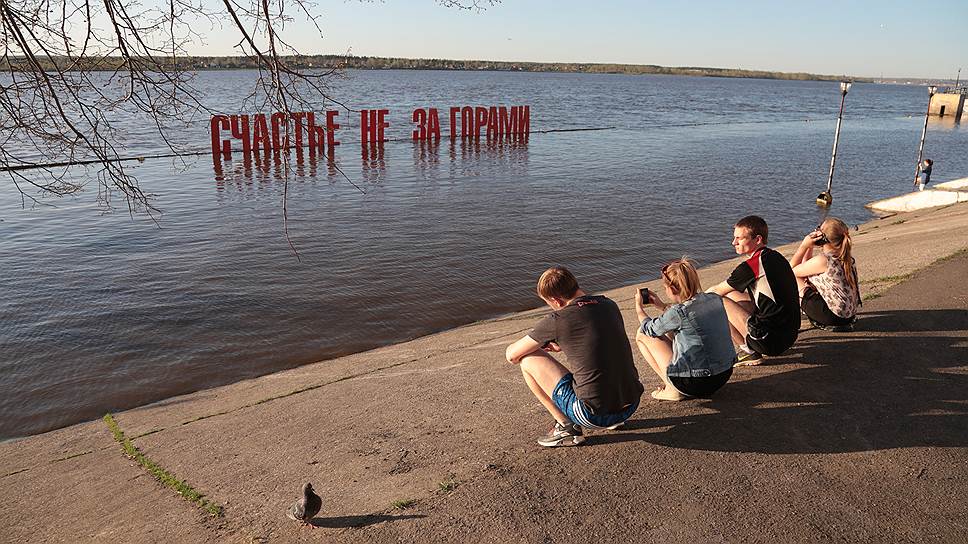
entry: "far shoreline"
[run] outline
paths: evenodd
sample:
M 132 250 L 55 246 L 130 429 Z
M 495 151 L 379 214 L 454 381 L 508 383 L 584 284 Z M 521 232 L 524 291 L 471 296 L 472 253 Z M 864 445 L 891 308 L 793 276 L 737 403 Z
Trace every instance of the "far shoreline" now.
M 852 81 L 873 83 L 876 79 L 868 77 L 732 68 L 680 66 L 674 67 L 649 64 L 554 62 L 506 61 L 445 59 L 424 59 L 344 55 L 291 55 L 282 57 L 290 69 L 303 70 L 351 70 L 472 71 L 649 75 L 791 80 L 796 81 L 837 81 L 848 79 Z M 184 71 L 200 71 L 251 70 L 260 68 L 260 60 L 255 57 L 233 56 L 186 56 L 176 58 L 176 69 Z M 73 71 L 115 71 L 125 66 L 122 57 L 70 59 L 64 56 L 40 60 L 44 69 L 73 67 Z M 32 67 L 21 57 L 0 58 L 0 70 L 11 72 L 31 71 Z

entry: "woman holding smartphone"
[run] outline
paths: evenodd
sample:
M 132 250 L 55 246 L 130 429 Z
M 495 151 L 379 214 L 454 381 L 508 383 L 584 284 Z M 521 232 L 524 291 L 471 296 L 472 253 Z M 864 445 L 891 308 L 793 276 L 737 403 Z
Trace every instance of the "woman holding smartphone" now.
M 716 294 L 703 292 L 695 266 L 690 260 L 683 258 L 671 262 L 662 268 L 661 274 L 665 295 L 674 302 L 668 305 L 656 293 L 647 291 L 648 300 L 643 300 L 643 292 L 636 291 L 636 311 L 641 324 L 636 336 L 636 344 L 643 356 L 662 381 L 664 386 L 651 393 L 652 397 L 659 400 L 679 401 L 691 397 L 709 398 L 729 380 L 736 358 L 722 297 Z M 663 313 L 653 319 L 646 311 L 645 305 L 655 306 Z
M 805 236 L 790 262 L 797 280 L 801 302 L 801 308 L 814 325 L 820 328 L 836 328 L 849 327 L 856 319 L 856 312 L 861 303 L 856 265 L 851 253 L 852 245 L 849 229 L 842 220 L 832 217 L 826 219 L 817 229 Z M 821 249 L 815 254 L 815 248 Z

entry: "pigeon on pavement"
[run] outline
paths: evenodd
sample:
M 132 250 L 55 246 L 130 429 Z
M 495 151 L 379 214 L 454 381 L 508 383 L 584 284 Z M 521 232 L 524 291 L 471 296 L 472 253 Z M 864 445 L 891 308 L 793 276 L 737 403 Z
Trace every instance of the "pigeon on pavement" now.
M 288 517 L 293 520 L 302 522 L 304 525 L 309 524 L 312 519 L 319 513 L 322 505 L 321 497 L 315 494 L 311 483 L 306 483 L 303 487 L 303 497 L 291 505 L 287 513 Z

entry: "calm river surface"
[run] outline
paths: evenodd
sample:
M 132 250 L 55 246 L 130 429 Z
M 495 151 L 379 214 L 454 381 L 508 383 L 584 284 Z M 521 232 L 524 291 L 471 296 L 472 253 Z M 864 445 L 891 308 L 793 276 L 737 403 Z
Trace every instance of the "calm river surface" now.
M 757 212 L 769 221 L 773 246 L 797 239 L 819 222 L 814 197 L 824 189 L 840 97 L 837 83 L 645 76 L 474 72 L 351 72 L 332 92 L 351 108 L 387 108 L 391 138 L 380 154 L 361 155 L 357 115 L 341 111 L 337 164 L 368 193 L 363 195 L 324 163 L 293 165 L 288 201 L 289 229 L 301 261 L 292 255 L 283 232 L 282 184 L 276 165 L 246 167 L 238 155 L 217 180 L 211 157 L 149 160 L 131 167 L 145 191 L 156 195 L 157 223 L 144 216 L 98 208 L 94 184 L 76 197 L 43 201 L 52 205 L 23 207 L 11 182 L 0 181 L 0 439 L 32 434 L 176 395 L 399 341 L 540 304 L 532 289 L 539 272 L 557 262 L 573 268 L 587 290 L 598 291 L 656 277 L 662 261 L 687 253 L 703 265 L 731 257 L 731 224 L 742 215 Z M 835 179 L 833 213 L 853 224 L 870 219 L 863 203 L 910 190 L 927 96 L 924 87 L 855 84 L 848 96 Z M 528 141 L 421 144 L 407 141 L 414 107 L 438 107 L 446 135 L 449 106 L 530 105 L 532 131 L 614 126 L 605 131 L 532 134 Z M 968 129 L 947 120 L 931 121 L 924 155 L 935 160 L 934 182 L 968 176 Z M 227 113 L 240 112 L 239 99 L 254 81 L 251 71 L 202 73 L 197 83 Z M 131 155 L 165 151 L 161 141 L 137 119 L 126 120 Z M 185 143 L 204 150 L 209 144 L 207 116 L 184 134 Z M 88 180 L 95 174 L 78 168 L 73 175 Z

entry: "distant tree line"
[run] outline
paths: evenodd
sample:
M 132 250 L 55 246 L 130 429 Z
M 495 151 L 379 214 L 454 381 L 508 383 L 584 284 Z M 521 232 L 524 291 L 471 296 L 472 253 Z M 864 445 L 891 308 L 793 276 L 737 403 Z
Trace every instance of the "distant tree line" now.
M 694 67 L 669 67 L 653 65 L 603 63 L 548 63 L 468 60 L 390 58 L 344 55 L 294 55 L 284 57 L 289 68 L 304 70 L 340 70 L 344 69 L 387 70 L 391 69 L 416 70 L 505 71 L 576 73 L 647 74 L 714 77 L 836 81 L 845 76 L 815 74 L 800 72 L 782 72 L 728 68 Z M 172 60 L 179 71 L 258 69 L 260 58 L 253 56 L 182 56 Z M 125 58 L 107 59 L 102 57 L 90 60 L 62 57 L 43 59 L 45 69 L 96 70 L 115 70 L 124 66 Z M 30 69 L 25 59 L 16 57 L 0 58 L 0 70 L 13 71 Z M 854 81 L 874 81 L 866 78 L 853 78 Z

